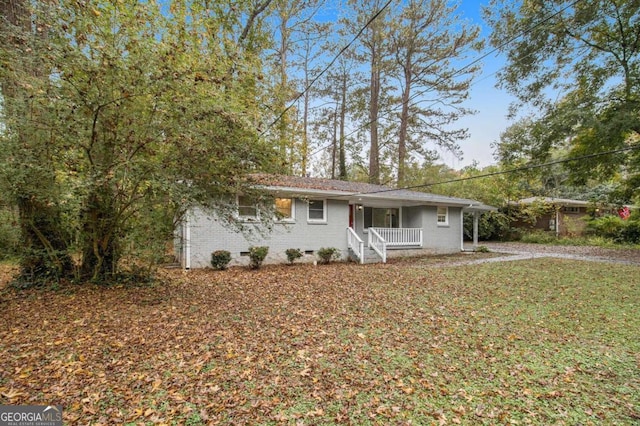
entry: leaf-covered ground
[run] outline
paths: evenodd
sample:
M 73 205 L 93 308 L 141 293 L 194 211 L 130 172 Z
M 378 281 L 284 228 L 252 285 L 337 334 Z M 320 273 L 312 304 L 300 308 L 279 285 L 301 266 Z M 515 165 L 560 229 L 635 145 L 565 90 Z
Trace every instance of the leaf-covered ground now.
M 447 268 L 416 267 L 405 261 L 384 265 L 269 266 L 257 271 L 167 271 L 162 284 L 134 287 L 69 286 L 55 290 L 3 291 L 0 295 L 0 404 L 61 404 L 66 424 L 290 424 L 294 425 L 443 424 L 631 425 L 640 423 L 640 271 L 638 267 L 563 260 L 533 260 Z

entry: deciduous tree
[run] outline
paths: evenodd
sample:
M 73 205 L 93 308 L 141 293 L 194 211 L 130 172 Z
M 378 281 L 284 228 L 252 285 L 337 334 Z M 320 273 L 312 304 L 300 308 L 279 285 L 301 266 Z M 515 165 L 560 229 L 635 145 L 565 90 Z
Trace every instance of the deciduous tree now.
M 24 285 L 68 277 L 72 271 L 72 261 L 67 251 L 71 234 L 62 224 L 62 210 L 56 170 L 57 160 L 55 150 L 49 145 L 56 132 L 47 123 L 52 106 L 42 102 L 42 96 L 50 91 L 50 75 L 53 65 L 48 56 L 49 29 L 46 21 L 32 11 L 40 5 L 20 0 L 3 0 L 0 4 L 0 139 L 3 148 L 0 152 L 0 187 L 6 200 L 18 209 L 21 243 L 20 280 Z
M 503 154 L 515 149 L 525 153 L 531 160 L 547 160 L 555 147 L 567 145 L 572 156 L 591 156 L 580 161 L 568 163 L 576 182 L 585 182 L 589 177 L 604 180 L 620 175 L 626 182 L 627 195 L 637 194 L 640 181 L 637 142 L 640 132 L 640 4 L 638 0 L 622 1 L 612 0 L 554 1 L 538 0 L 516 3 L 494 0 L 486 10 L 486 14 L 494 29 L 490 41 L 507 55 L 508 65 L 499 75 L 500 85 L 516 96 L 520 102 L 514 106 L 528 105 L 540 112 L 532 123 L 536 138 L 523 138 L 518 145 L 508 141 L 510 149 L 501 149 Z
M 272 164 L 271 148 L 258 137 L 265 96 L 261 57 L 266 44 L 261 17 L 266 3 L 243 3 L 232 5 L 174 1 L 168 4 L 97 1 L 87 7 L 76 2 L 60 0 L 53 8 L 41 11 L 48 19 L 46 49 L 26 51 L 26 57 L 47 61 L 47 70 L 37 86 L 17 75 L 17 85 L 26 89 L 16 97 L 23 105 L 37 105 L 42 112 L 36 117 L 5 109 L 5 127 L 38 133 L 36 150 L 15 150 L 2 158 L 3 170 L 10 175 L 16 164 L 33 164 L 33 152 L 46 153 L 45 162 L 39 156 L 36 167 L 26 168 L 22 177 L 10 183 L 10 190 L 17 191 L 25 187 L 38 196 L 51 193 L 52 205 L 64 204 L 62 223 L 66 229 L 74 231 L 81 258 L 79 277 L 95 281 L 110 281 L 118 276 L 127 238 L 133 235 L 144 235 L 140 227 L 148 227 L 148 233 L 159 233 L 171 229 L 170 221 L 191 204 L 218 205 L 217 212 L 224 218 L 226 201 L 245 185 L 246 173 Z M 48 170 L 53 181 L 51 189 L 38 187 L 39 174 Z M 56 220 L 56 216 L 45 214 L 49 220 Z M 3 56 L 12 52 L 1 48 Z M 161 219 L 156 224 L 150 218 Z

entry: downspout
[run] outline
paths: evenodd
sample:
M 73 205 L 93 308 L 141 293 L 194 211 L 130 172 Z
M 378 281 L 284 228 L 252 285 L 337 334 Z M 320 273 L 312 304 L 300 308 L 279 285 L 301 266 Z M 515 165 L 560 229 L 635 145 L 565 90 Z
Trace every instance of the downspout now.
M 185 230 L 184 235 L 185 241 L 183 242 L 185 246 L 185 262 L 184 266 L 185 270 L 189 270 L 191 266 L 191 248 L 190 233 L 191 235 L 190 226 L 190 222 L 188 213 L 185 217 Z

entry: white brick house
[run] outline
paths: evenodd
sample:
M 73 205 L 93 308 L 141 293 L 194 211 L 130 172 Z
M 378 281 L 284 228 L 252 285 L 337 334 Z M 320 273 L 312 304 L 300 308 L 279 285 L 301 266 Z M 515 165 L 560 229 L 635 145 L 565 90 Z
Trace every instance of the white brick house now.
M 245 229 L 256 232 L 241 232 L 218 219 L 214 213 L 198 208 L 190 209 L 177 230 L 176 253 L 183 268 L 202 268 L 210 265 L 211 253 L 216 250 L 227 250 L 232 254 L 233 264 L 247 264 L 249 246 L 269 246 L 269 254 L 265 262 L 286 262 L 285 249 L 296 248 L 304 252 L 306 260 L 312 260 L 317 250 L 323 247 L 334 247 L 340 250 L 343 259 L 349 256 L 363 263 L 366 257 L 383 262 L 398 249 L 435 254 L 459 252 L 462 248 L 463 228 L 462 224 L 463 212 L 478 213 L 495 209 L 476 201 L 362 183 L 290 176 L 254 175 L 255 184 L 273 195 L 279 219 L 272 223 L 270 230 L 266 230 L 250 200 L 238 195 L 236 220 L 240 221 Z

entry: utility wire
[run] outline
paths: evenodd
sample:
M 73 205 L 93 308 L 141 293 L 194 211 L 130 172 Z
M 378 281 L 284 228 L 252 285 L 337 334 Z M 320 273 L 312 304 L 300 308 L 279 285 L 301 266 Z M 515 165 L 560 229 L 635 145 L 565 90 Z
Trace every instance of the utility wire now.
M 629 151 L 640 150 L 640 145 L 632 145 L 624 148 L 574 157 L 570 157 L 543 163 L 528 164 L 520 167 L 472 176 L 464 177 L 438 182 L 413 185 L 400 188 L 386 188 L 378 190 L 362 192 L 354 194 L 348 196 L 359 195 L 366 195 L 390 192 L 401 190 L 411 190 L 445 184 L 454 183 L 483 178 L 519 172 L 561 164 L 595 158 L 602 156 L 615 154 Z
M 302 92 L 297 95 L 288 107 L 277 116 L 260 135 L 261 137 L 278 123 L 284 116 L 295 104 L 298 100 L 308 92 L 311 88 L 333 65 L 344 52 L 348 50 L 363 33 L 368 28 L 371 23 L 381 15 L 383 11 L 389 7 L 393 0 L 388 0 L 378 12 L 372 16 L 353 38 L 353 39 L 342 48 L 322 71 L 312 79 Z
M 525 29 L 518 34 L 504 41 L 496 47 L 484 54 L 473 60 L 450 75 L 446 77 L 441 77 L 434 85 L 434 86 L 445 80 L 445 78 L 452 78 L 460 74 L 465 70 L 475 65 L 486 58 L 502 49 L 506 46 L 522 36 L 527 34 L 550 20 L 583 0 L 575 0 L 575 1 L 541 20 L 534 25 Z M 378 117 L 362 125 L 343 137 L 346 138 L 358 132 L 375 123 L 381 118 L 387 117 L 396 112 L 403 104 L 395 107 L 389 112 Z M 433 90 L 431 87 L 419 92 L 417 92 L 409 98 L 410 101 Z M 311 157 L 332 146 L 333 142 L 317 149 L 309 155 Z M 487 75 L 480 80 L 471 83 L 470 87 L 487 78 Z M 434 106 L 439 102 L 434 102 L 426 108 Z M 414 106 L 420 102 L 416 102 L 411 105 Z M 434 61 L 430 66 L 438 62 Z M 497 73 L 495 71 L 492 75 Z

